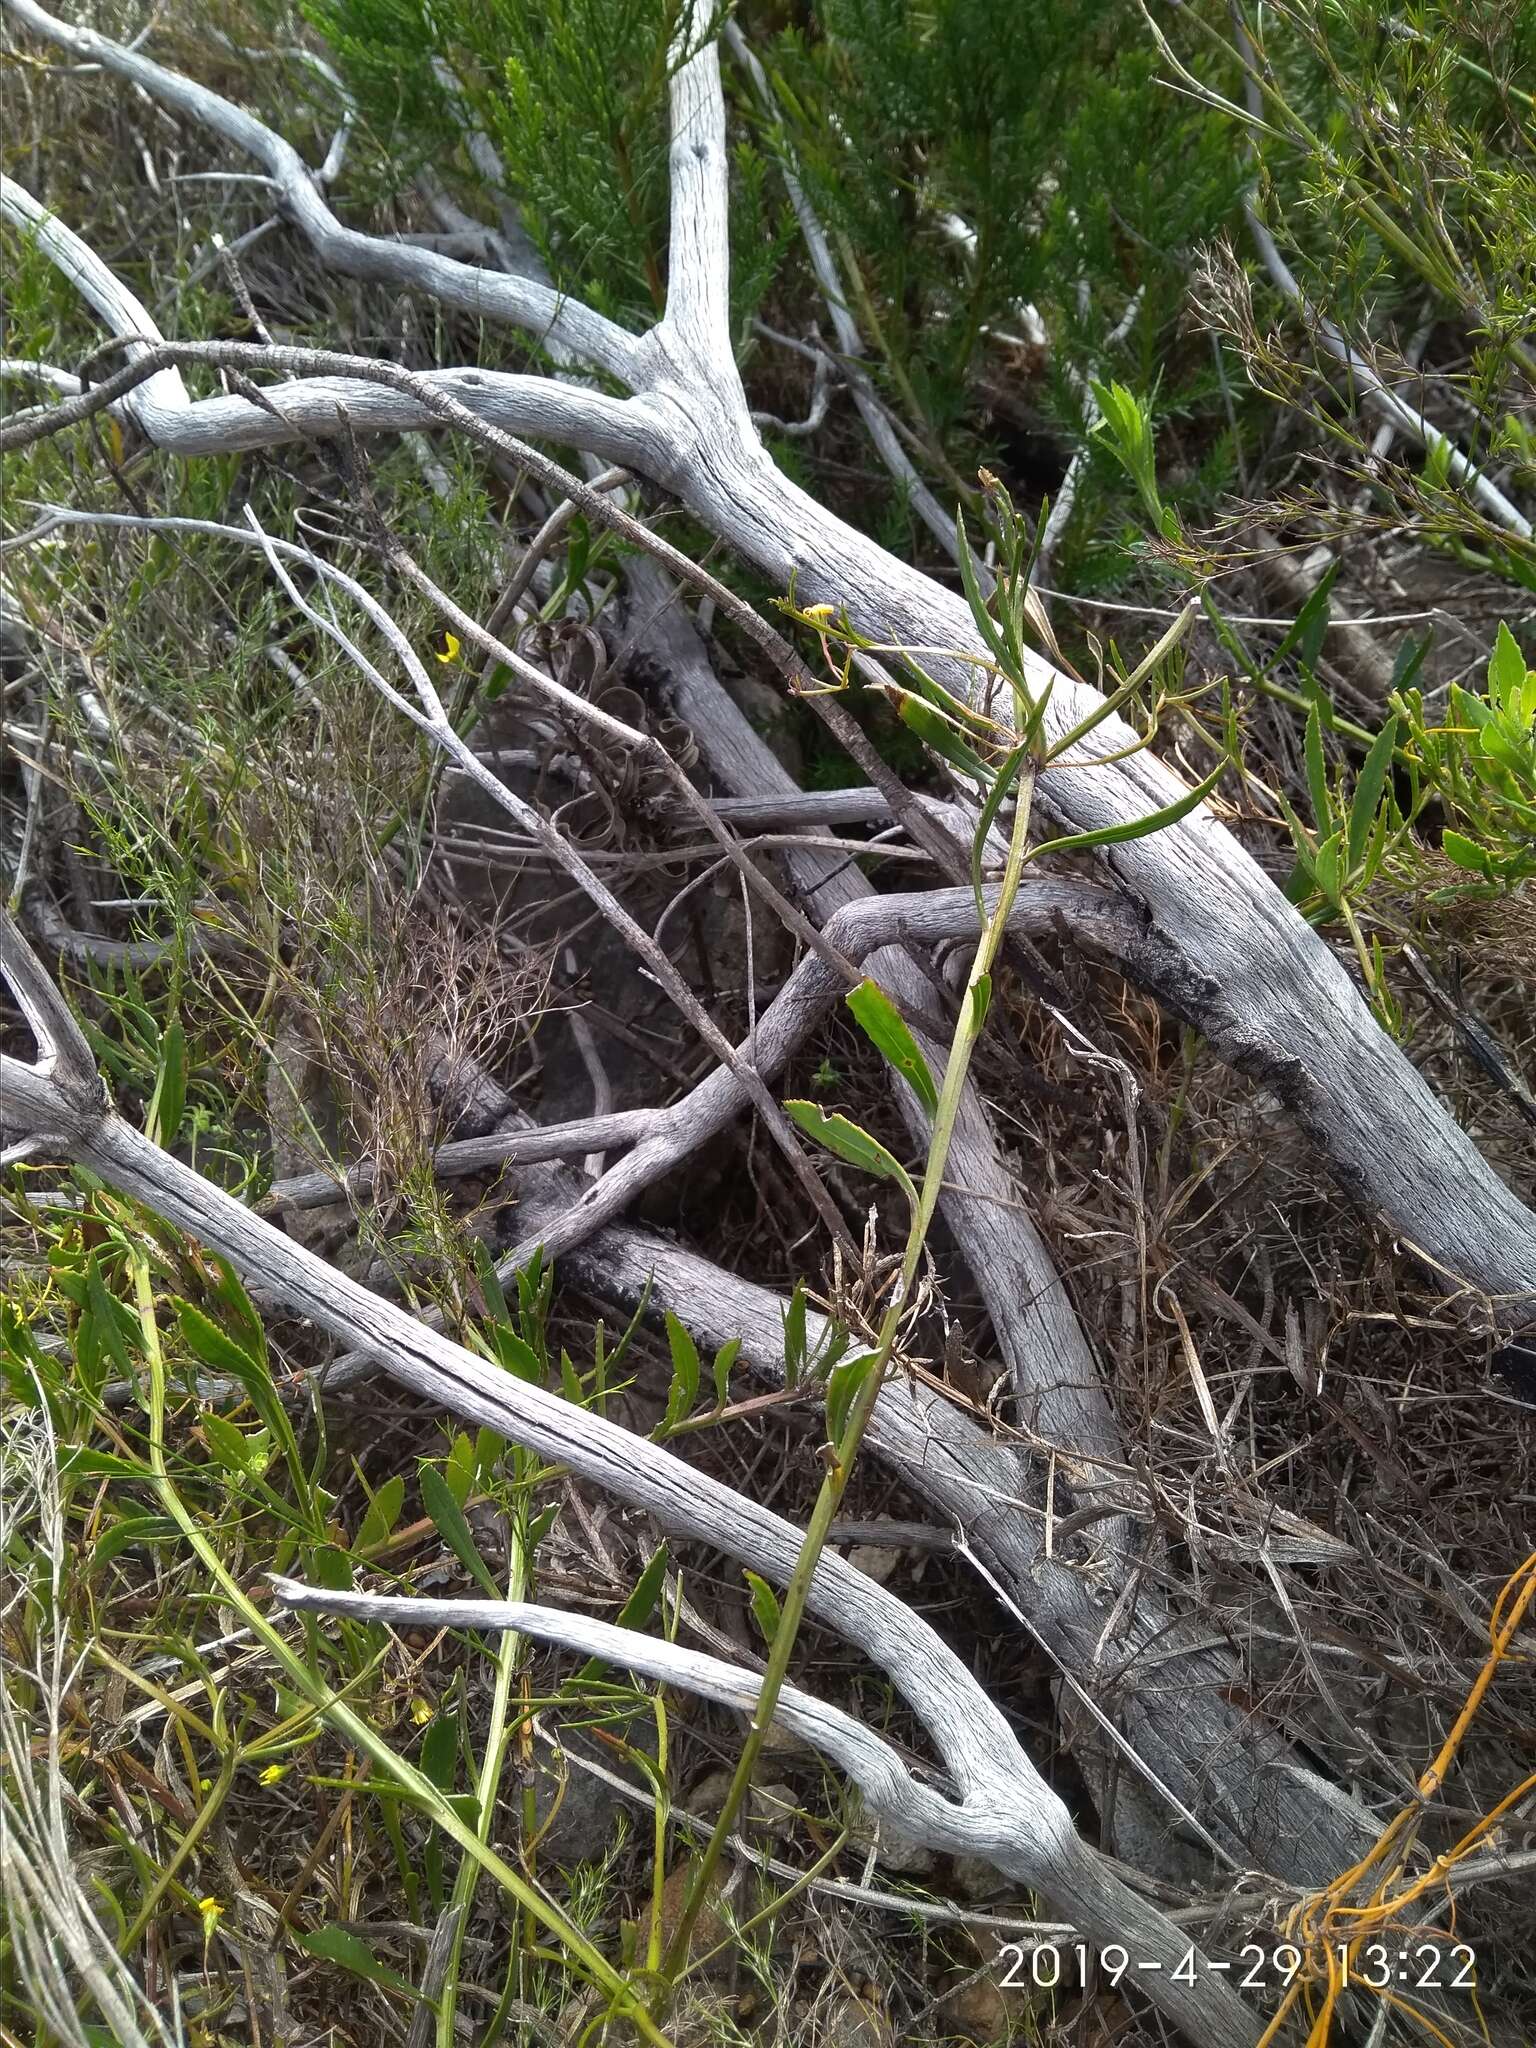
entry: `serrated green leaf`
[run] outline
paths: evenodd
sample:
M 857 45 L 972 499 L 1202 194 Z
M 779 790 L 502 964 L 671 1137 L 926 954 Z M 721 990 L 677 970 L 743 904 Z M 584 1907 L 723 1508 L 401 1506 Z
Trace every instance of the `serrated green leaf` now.
M 1315 851 L 1315 838 L 1299 818 L 1282 791 L 1276 790 L 1276 796 L 1299 861 L 1310 877 L 1312 857 Z
M 873 980 L 867 978 L 845 996 L 845 1002 L 867 1037 L 914 1090 L 931 1117 L 938 1108 L 938 1091 L 931 1072 L 915 1038 L 889 995 Z
M 744 1568 L 744 1576 L 748 1584 L 753 1615 L 766 1644 L 771 1647 L 777 1633 L 781 1617 L 780 1602 L 773 1588 L 755 1572 Z
M 269 1375 L 258 1361 L 193 1303 L 179 1299 L 175 1304 L 181 1338 L 199 1361 L 216 1373 L 236 1379 L 250 1392 L 260 1383 L 270 1386 Z
M 60 1450 L 59 1467 L 62 1476 L 107 1477 L 142 1480 L 146 1477 L 146 1467 L 126 1457 L 81 1446 L 75 1446 Z
M 484 1328 L 473 1332 L 481 1346 L 502 1368 L 521 1380 L 534 1385 L 542 1384 L 544 1376 L 542 1364 L 532 1347 L 505 1322 L 494 1320 Z
M 1448 860 L 1461 869 L 1491 880 L 1494 875 L 1493 862 L 1488 849 L 1451 828 L 1446 828 L 1442 834 L 1441 849 Z
M 1489 706 L 1478 696 L 1453 682 L 1449 692 L 1449 702 L 1453 725 L 1471 727 L 1478 735 L 1490 724 L 1494 715 Z
M 242 1281 L 228 1261 L 220 1254 L 205 1251 L 204 1256 L 212 1276 L 212 1294 L 225 1313 L 226 1319 L 236 1324 L 242 1333 L 240 1340 L 251 1355 L 260 1358 L 265 1350 L 265 1335 L 261 1318 Z
M 144 1545 L 176 1541 L 181 1535 L 180 1525 L 168 1516 L 142 1514 L 124 1517 L 106 1530 L 93 1547 L 87 1568 L 87 1575 L 128 1549 Z
M 503 1595 L 480 1555 L 459 1502 L 455 1498 L 442 1473 L 435 1465 L 424 1461 L 418 1470 L 424 1506 L 437 1529 L 459 1561 L 491 1598 L 500 1599 Z
M 215 1461 L 227 1472 L 236 1477 L 261 1477 L 270 1462 L 270 1433 L 264 1429 L 248 1434 L 212 1410 L 203 1412 L 199 1425 Z

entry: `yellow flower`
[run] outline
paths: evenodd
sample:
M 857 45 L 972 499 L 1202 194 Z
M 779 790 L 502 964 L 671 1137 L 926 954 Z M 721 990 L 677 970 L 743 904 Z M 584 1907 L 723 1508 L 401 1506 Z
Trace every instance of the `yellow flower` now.
M 198 1910 L 203 1926 L 205 1946 L 225 1911 L 224 1907 L 214 1896 L 206 1896 L 198 1901 Z
M 261 1771 L 258 1782 L 264 1786 L 275 1785 L 286 1775 L 289 1767 L 283 1764 L 273 1763 Z
M 459 656 L 461 649 L 461 641 L 450 631 L 444 629 L 441 635 L 442 647 L 434 650 L 436 660 L 447 665 Z
M 410 1711 L 412 1720 L 417 1727 L 425 1727 L 434 1717 L 435 1710 L 432 1704 L 425 1698 L 418 1696 L 412 1700 Z

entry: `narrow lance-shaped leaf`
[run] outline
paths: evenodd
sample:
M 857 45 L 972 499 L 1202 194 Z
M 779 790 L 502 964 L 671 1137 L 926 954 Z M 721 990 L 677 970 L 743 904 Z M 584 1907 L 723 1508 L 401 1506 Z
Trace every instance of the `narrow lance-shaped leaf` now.
M 957 557 L 964 592 L 978 630 L 995 659 L 1002 664 L 1007 663 L 1007 650 L 1002 636 L 981 590 L 975 562 L 962 515 L 957 513 L 956 523 Z
M 696 1345 L 690 1333 L 670 1310 L 664 1315 L 673 1368 L 664 1421 L 664 1428 L 674 1428 L 693 1408 L 697 1400 L 701 1375 L 701 1363 Z
M 1263 666 L 1263 673 L 1270 673 L 1295 648 L 1308 667 L 1315 667 L 1329 619 L 1332 588 L 1340 572 L 1342 560 L 1336 557 L 1300 609 L 1295 619 Z
M 979 919 L 984 925 L 986 917 L 983 883 L 983 870 L 987 840 L 1001 808 L 1016 780 L 1023 760 L 1028 749 L 1022 745 L 1010 753 L 996 773 L 979 816 L 971 847 L 971 871 Z
M 1347 836 L 1347 873 L 1352 876 L 1361 868 L 1376 818 L 1396 742 L 1398 720 L 1394 717 L 1389 720 L 1370 747 L 1356 782 L 1350 809 Z
M 1420 638 L 1406 637 L 1394 660 L 1391 688 L 1393 692 L 1406 691 L 1412 684 L 1434 643 L 1434 633 L 1431 627 Z
M 1341 855 L 1341 834 L 1335 831 L 1318 846 L 1313 865 L 1314 877 L 1319 890 L 1331 905 L 1338 906 L 1342 896 L 1340 867 Z
M 845 1002 L 866 1035 L 915 1092 L 931 1116 L 938 1108 L 938 1093 L 930 1069 L 914 1037 L 889 995 L 873 980 L 867 978 L 845 996 Z
M 401 1974 L 378 1960 L 368 1945 L 358 1936 L 337 1924 L 328 1924 L 312 1931 L 295 1933 L 293 1937 L 299 1947 L 318 1960 L 327 1962 L 362 1980 L 390 1990 L 414 2002 L 421 2001 L 436 2009 L 434 2001 L 427 1999 Z
M 729 1340 L 718 1349 L 713 1362 L 712 1377 L 717 1407 L 724 1408 L 727 1403 L 730 1373 L 741 1348 L 741 1339 L 735 1338 Z
M 839 1364 L 829 1377 L 826 1400 L 826 1420 L 828 1441 L 836 1448 L 841 1449 L 853 1405 L 877 1361 L 875 1353 L 864 1353 Z
M 828 1113 L 815 1103 L 802 1099 L 792 1099 L 785 1102 L 784 1108 L 799 1128 L 847 1163 L 886 1179 L 894 1180 L 914 1199 L 915 1193 L 910 1177 L 892 1154 L 867 1132 L 839 1113 Z
M 665 1582 L 668 1563 L 667 1545 L 663 1541 L 647 1562 L 617 1617 L 619 1626 L 633 1630 L 642 1630 L 648 1626 L 657 1609 Z
M 1314 671 L 1320 657 L 1330 622 L 1331 606 L 1330 592 L 1339 566 L 1336 561 L 1303 606 L 1297 620 L 1296 650 L 1298 661 Z
M 465 1506 L 474 1487 L 476 1470 L 476 1456 L 473 1442 L 465 1431 L 455 1433 L 443 1469 L 444 1481 L 454 1500 L 461 1509 Z
M 438 1712 L 426 1730 L 419 1755 L 420 1767 L 432 1784 L 446 1794 L 454 1791 L 461 1751 L 461 1716 L 459 1710 L 446 1708 Z
M 146 1135 L 163 1148 L 168 1150 L 177 1137 L 183 1120 L 187 1085 L 187 1060 L 184 1030 L 179 1016 L 172 1016 L 162 1035 L 156 1080 L 146 1119 Z
M 418 1470 L 423 1502 L 434 1524 L 458 1560 L 492 1599 L 501 1599 L 503 1594 L 481 1557 L 462 1510 L 440 1471 L 431 1463 L 423 1463 Z
M 403 1509 L 405 1486 L 403 1477 L 397 1474 L 386 1478 L 374 1493 L 357 1533 L 355 1547 L 362 1552 L 388 1541 Z
M 89 1312 L 96 1328 L 98 1343 L 111 1359 L 122 1379 L 131 1379 L 135 1371 L 129 1346 L 138 1332 L 137 1324 L 124 1305 L 116 1300 L 107 1290 L 99 1256 L 93 1252 L 88 1261 L 86 1269 Z
M 1507 624 L 1501 620 L 1487 669 L 1488 699 L 1499 708 L 1507 710 L 1518 704 L 1523 693 L 1526 674 L 1526 663 L 1518 643 Z
M 766 1644 L 771 1647 L 777 1634 L 781 1616 L 780 1602 L 772 1587 L 759 1575 L 749 1569 L 744 1569 L 744 1576 L 748 1584 L 753 1615 Z
M 797 1385 L 807 1357 L 807 1315 L 805 1289 L 802 1282 L 797 1282 L 783 1317 L 784 1329 L 785 1386 L 791 1390 Z
M 1306 773 L 1316 826 L 1320 837 L 1326 837 L 1331 829 L 1332 813 L 1321 734 L 1321 723 L 1318 706 L 1314 704 L 1309 712 L 1306 725 L 1304 746 Z
M 657 1610 L 665 1583 L 669 1559 L 666 1543 L 662 1542 L 647 1562 L 617 1617 L 619 1627 L 640 1631 L 646 1628 Z M 609 1667 L 603 1658 L 595 1656 L 588 1659 L 569 1682 L 570 1690 L 575 1691 L 606 1673 Z
M 979 754 L 962 739 L 947 719 L 924 700 L 906 692 L 898 692 L 895 698 L 898 716 L 934 752 L 969 778 L 982 784 L 989 780 L 988 771 Z
M 1034 850 L 1037 859 L 1051 853 L 1082 850 L 1101 845 L 1123 843 L 1151 835 L 1177 822 L 1197 808 L 1213 790 L 1224 772 L 1226 764 L 1222 764 L 1198 785 L 1173 803 L 1144 817 L 1046 842 Z

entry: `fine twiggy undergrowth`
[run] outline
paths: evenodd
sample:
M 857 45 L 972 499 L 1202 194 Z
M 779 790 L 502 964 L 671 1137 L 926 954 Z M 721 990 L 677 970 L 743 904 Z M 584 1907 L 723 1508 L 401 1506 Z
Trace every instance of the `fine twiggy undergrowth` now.
M 1531 2031 L 1531 1714 L 1536 886 L 1530 33 L 1518 8 L 1074 4 L 1016 24 L 981 3 L 712 9 L 662 0 L 335 0 L 71 15 L 4 0 L 0 871 L 9 993 L 0 1041 L 0 2040 L 88 2048 L 541 2043 L 1494 2043 Z

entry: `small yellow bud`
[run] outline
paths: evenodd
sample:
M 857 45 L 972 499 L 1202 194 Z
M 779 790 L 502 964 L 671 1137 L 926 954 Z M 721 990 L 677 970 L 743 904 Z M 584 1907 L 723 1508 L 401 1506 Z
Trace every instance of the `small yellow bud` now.
M 834 607 L 829 603 L 820 603 L 805 609 L 804 616 L 808 621 L 821 622 L 830 619 L 833 615 Z
M 410 1711 L 412 1720 L 417 1727 L 425 1727 L 434 1717 L 435 1709 L 429 1701 L 419 1696 L 412 1700 Z
M 266 1767 L 260 1772 L 258 1782 L 264 1786 L 274 1785 L 281 1781 L 287 1774 L 289 1767 L 283 1764 L 274 1763 Z

